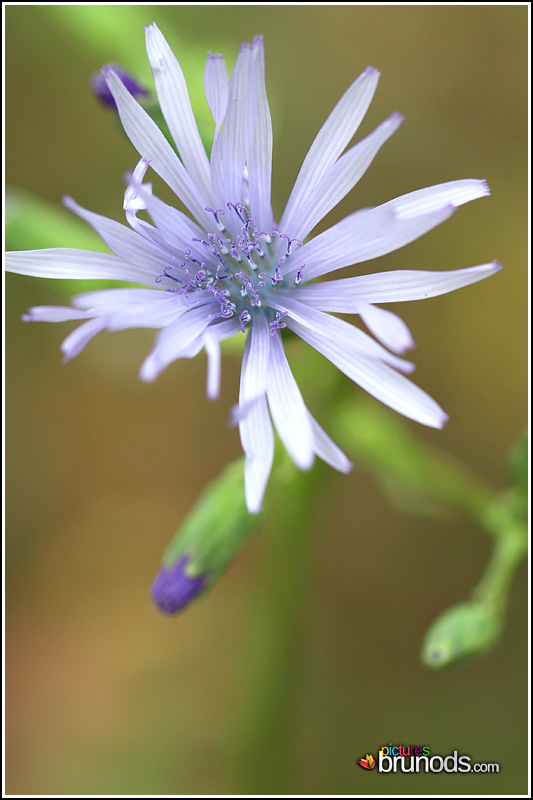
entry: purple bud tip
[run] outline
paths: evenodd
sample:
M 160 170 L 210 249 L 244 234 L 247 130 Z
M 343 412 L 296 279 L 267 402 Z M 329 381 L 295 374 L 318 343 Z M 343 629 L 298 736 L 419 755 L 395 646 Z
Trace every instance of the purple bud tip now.
M 196 577 L 186 574 L 185 569 L 190 557 L 186 555 L 171 567 L 163 566 L 160 570 L 151 588 L 151 598 L 161 612 L 171 615 L 181 610 L 203 590 L 208 578 L 207 574 Z
M 93 92 L 99 101 L 108 108 L 117 111 L 117 107 L 115 101 L 106 81 L 103 73 L 107 72 L 111 69 L 115 72 L 120 79 L 127 90 L 136 98 L 149 95 L 149 91 L 137 81 L 134 77 L 123 70 L 117 65 L 105 66 L 101 73 L 97 73 L 92 76 L 90 81 Z

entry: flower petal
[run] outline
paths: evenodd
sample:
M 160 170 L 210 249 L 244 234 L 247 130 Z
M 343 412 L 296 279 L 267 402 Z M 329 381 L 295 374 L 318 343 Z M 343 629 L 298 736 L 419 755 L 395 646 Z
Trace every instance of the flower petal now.
M 456 207 L 490 194 L 490 190 L 486 181 L 474 179 L 464 179 L 444 183 L 412 192 L 394 199 L 380 206 L 380 208 L 392 208 L 398 216 L 403 218 L 417 216 L 439 210 L 444 206 L 450 205 Z
M 146 240 L 143 236 L 118 222 L 83 208 L 68 196 L 63 198 L 63 205 L 90 224 L 112 251 L 117 255 L 130 263 L 140 267 L 146 266 L 151 267 L 156 276 L 164 271 L 171 261 L 178 261 L 170 252 L 166 252 L 156 245 Z
M 221 364 L 221 350 L 219 341 L 212 337 L 207 333 L 204 338 L 204 347 L 206 352 L 208 365 L 207 372 L 206 392 L 208 399 L 213 400 L 218 399 L 220 392 Z
M 88 315 L 86 311 L 84 311 L 66 306 L 40 306 L 30 308 L 26 314 L 22 316 L 23 321 L 28 322 L 60 322 L 83 319 L 86 319 Z
M 228 101 L 222 129 L 214 144 L 211 159 L 211 178 L 218 204 L 224 207 L 227 202 L 238 203 L 241 199 L 245 160 L 244 132 L 246 101 L 248 88 L 249 68 L 251 52 L 251 46 L 246 44 L 241 47 L 239 55 L 230 80 Z M 229 216 L 228 227 L 232 224 L 232 220 Z
M 180 64 L 156 24 L 145 27 L 147 52 L 153 74 L 157 94 L 160 106 L 184 165 L 205 199 L 211 202 L 213 195 L 210 177 L 209 162 L 198 129 L 192 108 L 186 84 Z
M 297 251 L 289 267 L 284 264 L 285 270 L 284 275 L 292 274 L 304 265 L 302 280 L 306 282 L 310 280 L 346 266 L 352 265 L 385 255 L 404 246 L 420 237 L 450 217 L 454 211 L 453 206 L 446 206 L 439 210 L 413 218 L 398 218 L 393 209 L 377 208 L 356 212 L 304 245 Z
M 247 338 L 243 356 L 239 397 L 239 406 L 247 409 L 239 421 L 239 429 L 242 446 L 246 457 L 244 474 L 246 503 L 250 513 L 256 513 L 260 510 L 264 493 L 272 465 L 274 449 L 274 440 L 271 422 L 267 407 L 265 394 L 257 396 L 258 375 L 263 373 L 264 344 L 262 334 L 254 340 L 253 334 L 256 322 Z
M 307 412 L 313 435 L 313 448 L 316 455 L 335 469 L 341 472 L 346 473 L 350 472 L 353 467 L 352 463 L 320 426 L 309 412 Z
M 415 344 L 411 333 L 405 322 L 399 316 L 388 310 L 382 309 L 377 306 L 365 303 L 359 313 L 365 324 L 374 335 L 387 347 L 395 353 L 403 353 L 407 350 L 413 348 Z
M 256 36 L 253 41 L 251 52 L 249 82 L 244 123 L 244 135 L 249 191 L 249 202 L 252 218 L 260 231 L 271 229 L 274 223 L 271 204 L 272 140 L 272 126 L 265 85 L 264 49 L 262 37 Z
M 297 209 L 289 226 L 283 229 L 292 237 L 303 241 L 320 220 L 348 194 L 365 172 L 382 146 L 398 128 L 403 120 L 402 114 L 394 113 L 370 134 L 337 160 L 324 174 L 314 189 L 307 198 Z
M 200 306 L 211 301 L 212 297 L 209 292 L 196 292 L 197 298 L 187 300 L 180 294 L 154 290 L 130 289 L 111 289 L 106 290 L 84 293 L 73 298 L 74 305 L 87 310 L 91 315 L 105 318 L 106 329 L 115 331 L 127 328 L 142 327 L 162 328 L 168 325 L 175 319 L 190 308 Z
M 205 234 L 200 228 L 177 209 L 167 204 L 154 195 L 148 194 L 142 189 L 138 192 L 145 203 L 148 212 L 160 233 L 170 246 L 180 250 L 184 255 L 189 249 L 194 257 L 213 265 L 216 261 L 211 251 L 201 244 Z
M 215 122 L 215 127 L 214 140 L 217 139 L 227 107 L 228 101 L 228 81 L 227 70 L 223 56 L 219 54 L 208 54 L 204 76 L 204 89 L 207 102 Z
M 157 172 L 204 227 L 209 227 L 211 220 L 205 209 L 207 204 L 200 191 L 155 123 L 123 85 L 118 75 L 109 66 L 103 68 L 102 73 L 115 100 L 121 122 L 128 137 L 141 156 L 150 159 L 150 166 Z
M 103 330 L 105 326 L 105 322 L 100 319 L 91 319 L 79 326 L 66 337 L 60 348 L 64 355 L 63 363 L 66 363 L 79 354 L 93 337 Z
M 272 419 L 280 437 L 296 466 L 303 470 L 310 469 L 314 461 L 313 436 L 308 414 L 300 391 L 287 361 L 280 335 L 276 332 L 271 338 L 269 380 L 267 396 Z
M 220 392 L 221 358 L 220 343 L 223 339 L 231 337 L 240 331 L 240 324 L 236 319 L 232 318 L 215 324 L 211 324 L 207 329 L 204 338 L 204 346 L 206 351 L 208 363 L 206 392 L 208 399 L 213 400 L 218 399 Z
M 413 364 L 391 354 L 364 332 L 349 323 L 305 305 L 290 297 L 278 294 L 279 302 L 272 303 L 273 307 L 279 310 L 288 312 L 288 318 L 284 321 L 289 325 L 289 320 L 293 320 L 321 338 L 327 339 L 335 343 L 341 342 L 352 350 L 368 358 L 381 360 L 404 372 L 411 372 L 414 368 Z
M 433 271 L 401 270 L 377 273 L 298 287 L 298 298 L 307 304 L 323 311 L 342 313 L 359 313 L 362 302 L 371 303 L 384 303 L 417 300 L 438 296 L 458 289 L 484 279 L 500 271 L 502 267 L 497 261 L 490 263 L 463 269 L 448 271 Z
M 265 395 L 256 400 L 247 416 L 241 422 L 239 427 L 242 446 L 246 456 L 244 471 L 245 497 L 249 513 L 257 513 L 261 510 L 263 498 L 272 467 L 274 448 L 274 438 Z
M 155 380 L 164 369 L 172 362 L 182 357 L 189 358 L 193 357 L 203 348 L 203 334 L 210 322 L 209 310 L 211 305 L 214 310 L 219 308 L 217 301 L 202 307 L 191 309 L 181 314 L 174 322 L 162 329 L 158 335 L 154 346 L 150 354 L 141 366 L 140 378 L 147 382 Z
M 380 72 L 369 66 L 348 89 L 333 110 L 317 135 L 302 165 L 282 218 L 280 229 L 284 231 L 289 229 L 299 208 L 307 199 L 326 171 L 339 157 L 357 130 L 370 104 L 376 89 Z
M 247 359 L 247 368 L 241 379 L 241 397 L 238 405 L 242 406 L 241 399 L 247 403 L 265 393 L 269 378 L 269 367 L 271 339 L 268 323 L 264 314 L 258 314 L 254 317 L 249 337 L 249 351 Z
M 383 362 L 371 359 L 358 352 L 350 352 L 345 346 L 319 335 L 311 329 L 288 316 L 287 325 L 361 387 L 386 405 L 409 418 L 434 428 L 441 428 L 447 420 L 447 416 L 437 403 L 422 390 L 402 375 L 396 372 Z
M 5 266 L 7 271 L 38 277 L 61 279 L 82 279 L 86 280 L 99 279 L 117 280 L 153 286 L 155 275 L 154 270 L 143 266 L 135 266 L 114 255 L 103 253 L 66 248 L 53 248 L 43 250 L 13 251 L 5 253 Z

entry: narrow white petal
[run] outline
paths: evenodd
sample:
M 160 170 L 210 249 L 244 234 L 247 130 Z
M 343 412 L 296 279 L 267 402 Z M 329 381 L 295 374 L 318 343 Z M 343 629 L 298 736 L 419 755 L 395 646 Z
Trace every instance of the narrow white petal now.
M 166 327 L 189 308 L 201 306 L 212 301 L 212 297 L 209 292 L 196 292 L 187 299 L 177 293 L 136 289 L 110 289 L 77 295 L 73 299 L 74 305 L 87 310 L 91 315 L 104 317 L 107 329 L 115 331 L 127 328 L 141 327 L 158 328 Z
M 346 473 L 350 472 L 353 466 L 352 462 L 348 458 L 325 432 L 308 411 L 308 415 L 313 435 L 313 445 L 314 451 L 318 457 L 335 469 L 341 472 Z
M 70 197 L 64 197 L 63 205 L 90 224 L 112 251 L 121 258 L 138 267 L 148 266 L 152 268 L 155 275 L 162 273 L 173 257 L 154 244 L 146 240 L 143 236 L 118 222 L 83 208 Z
M 30 308 L 26 314 L 22 316 L 23 321 L 28 322 L 60 322 L 69 321 L 77 319 L 86 319 L 88 315 L 85 311 L 69 307 L 59 306 L 39 306 Z
M 280 437 L 296 466 L 303 470 L 310 469 L 314 461 L 313 438 L 309 417 L 300 391 L 287 361 L 280 335 L 277 333 L 271 337 L 269 381 L 267 396 L 270 410 L 274 424 Z
M 105 328 L 105 323 L 100 319 L 91 319 L 79 326 L 66 337 L 60 348 L 64 356 L 63 362 L 66 363 L 78 355 L 92 338 Z
M 219 54 L 210 54 L 209 52 L 204 75 L 204 89 L 207 102 L 215 122 L 215 129 L 214 140 L 217 139 L 227 107 L 228 101 L 228 81 L 227 70 L 223 56 Z
M 265 397 L 261 397 L 255 402 L 252 410 L 240 424 L 240 433 L 242 445 L 246 455 L 244 472 L 245 496 L 247 506 L 249 513 L 257 513 L 261 510 L 264 494 L 272 466 L 274 450 L 274 437 Z
M 441 428 L 449 418 L 436 402 L 417 386 L 382 362 L 368 358 L 359 352 L 350 352 L 347 347 L 320 336 L 309 328 L 289 317 L 286 324 L 312 346 L 330 360 L 334 365 L 366 391 L 388 406 L 409 418 L 431 427 Z
M 240 402 L 246 403 L 265 393 L 269 377 L 269 367 L 271 338 L 268 324 L 263 314 L 257 314 L 254 318 L 248 339 L 249 345 L 249 351 L 247 359 L 247 368 L 241 379 L 241 391 Z
M 124 194 L 124 198 L 123 207 L 126 212 L 133 212 L 147 208 L 145 203 L 139 195 L 139 190 L 143 185 L 144 177 L 149 166 L 149 160 L 145 158 L 141 158 L 137 164 L 132 174 L 127 176 L 127 187 Z M 148 183 L 143 186 L 146 193 L 152 194 L 152 183 Z
M 246 100 L 247 95 L 251 46 L 246 44 L 242 46 L 230 80 L 228 101 L 222 129 L 214 144 L 211 160 L 211 175 L 218 205 L 225 207 L 226 202 L 236 203 L 241 200 L 245 160 L 244 132 Z
M 155 123 L 123 85 L 121 80 L 111 67 L 104 67 L 102 73 L 114 98 L 123 127 L 130 140 L 141 156 L 150 159 L 150 165 L 163 179 L 204 227 L 209 226 L 212 222 L 205 209 L 208 204 L 170 145 Z
M 117 280 L 153 286 L 156 275 L 153 269 L 142 266 L 135 266 L 114 255 L 103 253 L 65 248 L 52 248 L 44 250 L 14 251 L 5 253 L 5 267 L 7 271 L 31 276 L 58 279 L 82 279 L 86 280 L 99 279 Z
M 118 307 L 140 308 L 157 307 L 163 308 L 170 305 L 186 308 L 188 304 L 182 295 L 172 294 L 154 289 L 115 288 L 85 292 L 73 297 L 72 302 L 78 308 L 91 311 L 99 314 L 114 310 Z
M 135 168 L 133 174 L 126 174 L 126 181 L 127 185 L 124 195 L 123 207 L 125 211 L 126 219 L 131 228 L 149 242 L 155 245 L 166 253 L 172 253 L 183 259 L 183 253 L 178 253 L 153 225 L 137 217 L 138 211 L 147 209 L 143 195 L 150 198 L 152 194 L 152 183 L 143 184 L 142 180 L 149 165 L 149 159 L 142 158 Z
M 211 202 L 212 198 L 209 164 L 197 126 L 181 66 L 155 23 L 145 28 L 147 52 L 154 78 L 159 103 L 184 165 L 205 199 Z
M 160 331 L 150 354 L 141 366 L 140 376 L 143 381 L 154 381 L 168 365 L 179 358 L 190 358 L 196 355 L 203 347 L 203 334 L 210 322 L 210 309 L 218 309 L 218 305 L 215 301 L 213 304 L 190 310 L 182 314 L 172 323 Z
M 290 228 L 295 212 L 307 199 L 328 168 L 337 160 L 357 130 L 370 104 L 376 89 L 379 78 L 379 72 L 369 66 L 348 89 L 333 110 L 316 137 L 304 161 L 287 204 L 280 227 L 284 231 Z
M 413 218 L 398 218 L 393 209 L 376 208 L 357 212 L 313 239 L 297 251 L 290 267 L 290 275 L 305 263 L 301 279 L 305 282 L 346 266 L 352 265 L 385 255 L 396 250 L 417 239 L 450 217 L 454 211 L 453 206 L 447 206 L 439 210 Z M 289 274 L 287 267 L 285 274 Z
M 341 313 L 359 313 L 362 302 L 371 303 L 384 303 L 417 300 L 438 296 L 469 285 L 486 278 L 501 270 L 501 265 L 497 261 L 490 263 L 463 269 L 448 271 L 432 271 L 402 270 L 377 273 L 298 287 L 297 292 L 298 299 L 313 307 L 326 311 Z
M 265 85 L 264 49 L 262 37 L 254 37 L 251 53 L 249 83 L 244 123 L 244 132 L 249 191 L 249 205 L 252 217 L 259 230 L 268 230 L 274 223 L 271 204 L 272 140 L 272 126 Z
M 190 250 L 193 256 L 209 265 L 218 263 L 212 252 L 200 243 L 205 237 L 205 232 L 177 209 L 167 204 L 154 195 L 146 194 L 141 188 L 140 195 L 145 203 L 147 210 L 159 232 L 170 247 L 182 252 L 182 259 L 186 251 Z
M 463 179 L 444 183 L 412 192 L 392 200 L 380 206 L 380 208 L 391 208 L 395 210 L 396 214 L 402 218 L 416 216 L 438 210 L 444 206 L 450 205 L 456 207 L 479 198 L 490 195 L 490 190 L 485 180 L 469 179 Z
M 207 357 L 207 373 L 206 392 L 208 399 L 213 400 L 218 399 L 220 392 L 221 364 L 221 350 L 219 341 L 207 333 L 204 338 L 204 345 Z
M 220 391 L 220 375 L 221 371 L 220 362 L 221 357 L 220 348 L 220 342 L 237 334 L 242 330 L 237 318 L 233 317 L 232 318 L 220 321 L 220 320 L 212 322 L 206 331 L 204 338 L 204 344 L 208 360 L 207 385 L 207 397 L 212 400 L 218 399 Z
M 349 323 L 301 303 L 289 296 L 278 293 L 279 301 L 273 304 L 276 309 L 288 311 L 287 325 L 290 319 L 305 327 L 314 334 L 335 343 L 341 342 L 348 348 L 369 358 L 381 360 L 404 372 L 410 372 L 415 368 L 412 363 L 399 358 L 386 350 L 378 343 L 364 332 Z M 292 294 L 296 294 L 295 290 Z
M 283 229 L 292 237 L 303 241 L 315 226 L 331 209 L 335 207 L 356 184 L 365 172 L 382 146 L 398 128 L 404 118 L 400 114 L 394 113 L 370 134 L 337 160 L 333 165 L 329 167 L 308 197 L 297 209 L 289 226 Z
M 411 333 L 405 322 L 397 315 L 392 312 L 370 304 L 364 304 L 360 312 L 361 317 L 368 328 L 384 345 L 394 352 L 400 354 L 414 347 L 414 341 Z
M 258 513 L 261 508 L 264 494 L 272 466 L 274 451 L 274 438 L 265 395 L 262 395 L 253 402 L 248 412 L 239 422 L 239 429 L 241 441 L 245 456 L 244 480 L 246 503 L 249 513 Z M 247 404 L 249 399 L 247 395 L 249 380 L 246 374 L 248 370 L 251 340 L 249 335 L 246 343 L 242 362 L 239 404 Z

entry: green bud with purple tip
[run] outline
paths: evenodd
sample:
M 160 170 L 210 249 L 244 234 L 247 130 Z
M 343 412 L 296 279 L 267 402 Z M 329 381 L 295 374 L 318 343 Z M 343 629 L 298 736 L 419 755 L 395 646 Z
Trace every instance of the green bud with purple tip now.
M 262 514 L 250 514 L 246 508 L 243 485 L 243 459 L 238 459 L 229 466 L 205 490 L 177 533 L 166 551 L 161 568 L 152 586 L 151 595 L 154 603 L 163 613 L 173 615 L 206 593 L 228 567 L 252 535 L 258 531 L 262 523 Z

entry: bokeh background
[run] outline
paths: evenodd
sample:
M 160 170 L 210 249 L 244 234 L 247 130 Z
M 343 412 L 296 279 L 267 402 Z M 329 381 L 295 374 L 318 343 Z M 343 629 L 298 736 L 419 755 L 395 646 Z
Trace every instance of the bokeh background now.
M 279 598 L 286 596 L 291 571 L 276 569 L 277 552 L 292 530 L 266 525 L 208 597 L 175 619 L 163 618 L 151 604 L 148 591 L 168 541 L 202 489 L 240 449 L 237 431 L 227 428 L 228 410 L 237 399 L 238 359 L 225 359 L 221 401 L 210 405 L 204 397 L 204 357 L 175 364 L 152 386 L 138 382 L 137 370 L 153 339 L 149 330 L 99 336 L 78 359 L 64 367 L 57 349 L 69 326 L 23 325 L 19 316 L 31 305 L 65 302 L 57 283 L 9 275 L 7 279 L 7 792 L 14 794 L 410 794 L 509 794 L 526 792 L 527 734 L 526 570 L 518 574 L 503 642 L 490 656 L 444 674 L 422 668 L 417 656 L 425 629 L 442 609 L 465 598 L 482 573 L 491 549 L 486 534 L 458 515 L 415 517 L 389 504 L 373 478 L 357 465 L 349 477 L 321 471 L 323 492 L 305 541 L 306 578 L 299 589 L 297 625 L 287 631 Z M 465 462 L 499 488 L 506 487 L 505 455 L 526 423 L 527 219 L 527 8 L 523 6 L 11 6 L 6 8 L 6 167 L 8 183 L 58 205 L 65 192 L 90 209 L 121 219 L 123 175 L 138 159 L 113 118 L 92 98 L 88 77 L 106 62 L 115 61 L 151 83 L 142 26 L 156 20 L 181 60 L 200 120 L 209 126 L 208 109 L 201 96 L 205 51 L 223 52 L 231 66 L 241 43 L 260 31 L 265 36 L 267 83 L 274 127 L 274 207 L 278 218 L 310 143 L 339 96 L 368 64 L 382 70 L 379 90 L 360 132 L 364 135 L 397 108 L 407 118 L 355 189 L 328 218 L 328 225 L 358 207 L 378 204 L 408 191 L 455 178 L 487 178 L 493 195 L 459 210 L 451 220 L 408 248 L 361 267 L 361 271 L 401 268 L 444 269 L 465 267 L 499 258 L 506 269 L 494 278 L 454 294 L 400 308 L 418 343 L 416 379 L 451 415 L 442 433 L 411 425 L 416 435 Z M 356 760 L 390 742 L 427 745 L 442 755 L 458 749 L 476 761 L 501 762 L 500 775 L 385 776 L 360 770 Z M 33 247 L 69 244 L 43 234 Z M 314 386 L 301 387 L 312 409 Z M 294 343 L 289 356 L 296 363 L 300 350 Z

